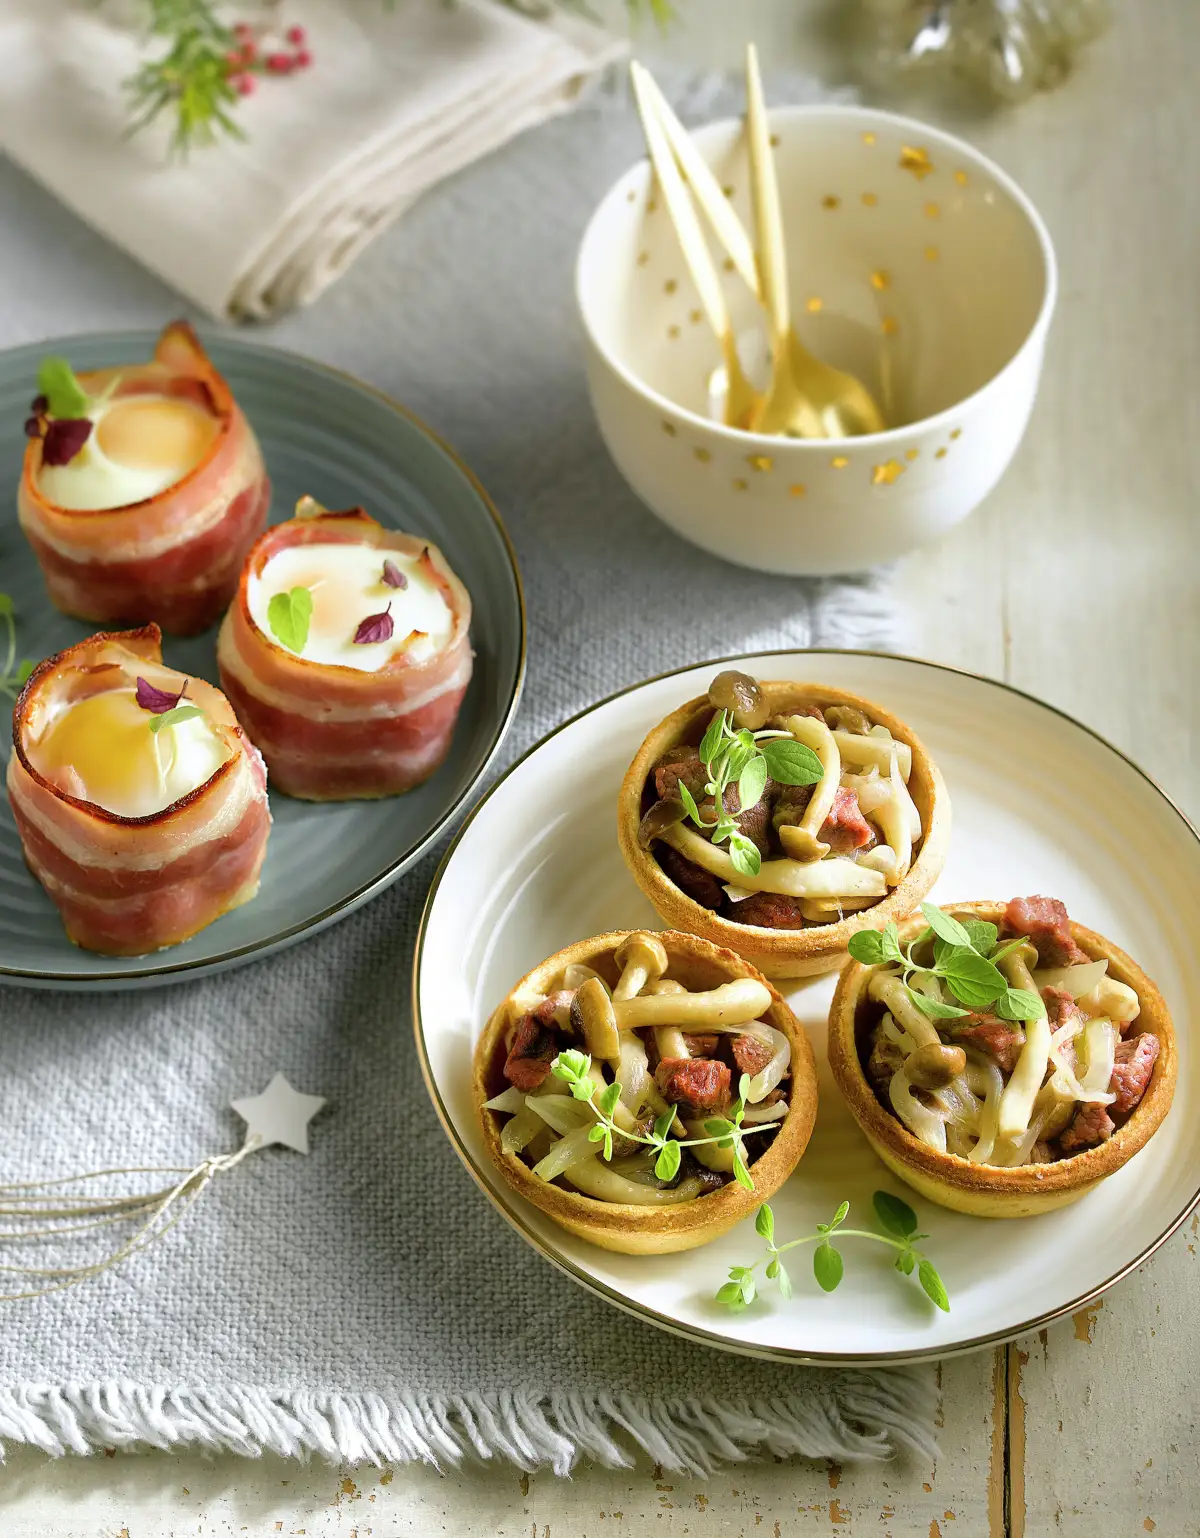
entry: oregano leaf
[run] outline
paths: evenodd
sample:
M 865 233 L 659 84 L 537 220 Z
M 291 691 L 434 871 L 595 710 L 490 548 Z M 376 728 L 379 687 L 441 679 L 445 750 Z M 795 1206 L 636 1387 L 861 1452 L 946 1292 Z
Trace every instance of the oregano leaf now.
M 910 1206 L 900 1198 L 883 1190 L 874 1192 L 872 1200 L 874 1209 L 878 1219 L 885 1230 L 899 1237 L 907 1238 L 916 1232 L 918 1220 L 916 1214 Z
M 813 1259 L 814 1275 L 820 1287 L 826 1292 L 833 1292 L 841 1281 L 844 1271 L 844 1263 L 840 1252 L 826 1241 L 815 1249 Z
M 299 586 L 286 591 L 274 594 L 269 601 L 267 617 L 269 626 L 274 636 L 286 647 L 297 655 L 302 653 L 308 637 L 313 605 L 312 594 L 308 588 Z

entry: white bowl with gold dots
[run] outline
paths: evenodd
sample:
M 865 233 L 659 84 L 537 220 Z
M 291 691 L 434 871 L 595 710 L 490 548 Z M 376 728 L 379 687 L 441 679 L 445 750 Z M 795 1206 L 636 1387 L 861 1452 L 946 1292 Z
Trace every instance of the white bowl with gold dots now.
M 605 443 L 632 488 L 665 523 L 704 549 L 743 565 L 786 574 L 846 572 L 895 558 L 935 538 L 973 510 L 998 482 L 1024 433 L 1036 392 L 1058 281 L 1049 234 L 1027 197 L 999 168 L 960 139 L 893 114 L 852 106 L 779 108 L 771 113 L 788 257 L 793 323 L 802 341 L 828 362 L 857 374 L 873 390 L 891 427 L 881 434 L 838 440 L 801 440 L 752 434 L 726 427 L 713 415 L 711 383 L 720 356 L 646 160 L 622 175 L 600 204 L 583 235 L 576 275 L 592 399 Z M 693 135 L 748 228 L 752 228 L 745 143 L 739 121 L 708 124 Z M 726 260 L 726 285 L 745 366 L 754 373 L 765 353 L 760 310 Z

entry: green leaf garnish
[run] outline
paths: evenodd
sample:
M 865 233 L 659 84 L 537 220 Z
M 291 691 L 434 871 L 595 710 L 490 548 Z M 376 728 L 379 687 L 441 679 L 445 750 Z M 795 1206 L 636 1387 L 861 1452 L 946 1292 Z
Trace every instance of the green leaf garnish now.
M 35 664 L 32 660 L 24 659 L 17 663 L 16 650 L 15 609 L 10 594 L 0 592 L 0 617 L 4 632 L 4 658 L 0 666 L 0 692 L 13 699 L 33 672 Z
M 952 1019 L 961 1018 L 970 1013 L 966 1008 L 947 1004 L 917 989 L 909 989 L 914 1004 L 928 1017 L 934 1019 Z
M 954 917 L 928 902 L 922 902 L 921 911 L 934 933 L 951 945 L 972 948 L 973 943 L 969 933 Z
M 1046 1015 L 1045 1006 L 1041 996 L 1029 990 L 1009 987 L 995 1004 L 994 1011 L 1000 1018 L 1010 1022 L 1019 1023 L 1041 1019 Z
M 918 1220 L 915 1212 L 905 1201 L 889 1192 L 876 1191 L 872 1200 L 876 1216 L 884 1228 L 890 1233 L 906 1238 L 916 1233 Z
M 824 773 L 820 758 L 811 748 L 789 737 L 772 737 L 764 742 L 760 750 L 771 778 L 781 783 L 800 786 L 819 783 Z
M 940 1276 L 932 1262 L 924 1258 L 919 1262 L 918 1275 L 920 1284 L 931 1301 L 942 1311 L 949 1312 L 949 1301 L 947 1292 Z
M 737 830 L 729 833 L 730 860 L 740 875 L 756 876 L 761 868 L 761 856 L 756 844 Z
M 968 935 L 971 946 L 980 954 L 989 958 L 998 941 L 998 930 L 995 925 L 987 921 L 971 918 L 962 921 L 962 927 Z
M 682 1152 L 679 1142 L 669 1138 L 664 1144 L 655 1162 L 655 1175 L 660 1181 L 668 1182 L 674 1179 L 680 1168 Z
M 268 622 L 274 636 L 286 647 L 298 655 L 302 653 L 308 637 L 313 605 L 311 590 L 305 587 L 295 587 L 290 590 L 273 595 L 268 604 Z
M 831 1242 L 830 1235 L 836 1231 L 842 1239 L 851 1238 L 868 1240 L 891 1247 L 896 1253 L 893 1269 L 907 1277 L 917 1270 L 921 1287 L 936 1307 L 949 1312 L 948 1293 L 932 1261 L 915 1245 L 927 1236 L 917 1232 L 917 1216 L 909 1205 L 889 1192 L 875 1192 L 872 1205 L 884 1232 L 841 1227 L 850 1211 L 850 1203 L 843 1200 L 830 1222 L 816 1224 L 815 1231 L 783 1244 L 777 1244 L 773 1211 L 767 1204 L 760 1208 L 755 1221 L 756 1232 L 766 1243 L 766 1253 L 752 1265 L 730 1267 L 727 1282 L 715 1293 L 718 1301 L 738 1310 L 749 1305 L 757 1294 L 753 1276 L 759 1265 L 764 1265 L 766 1277 L 776 1282 L 784 1299 L 792 1297 L 792 1284 L 780 1257 L 788 1250 L 810 1243 L 816 1244 L 813 1256 L 813 1272 L 818 1285 L 826 1292 L 834 1291 L 844 1277 L 843 1255 Z
M 176 706 L 168 711 L 150 716 L 148 724 L 152 733 L 157 734 L 163 729 L 205 714 L 199 706 L 185 704 Z
M 740 807 L 753 807 L 760 800 L 765 789 L 768 776 L 766 761 L 762 754 L 757 754 L 748 761 L 740 772 L 737 783 Z
M 953 945 L 936 967 L 937 974 L 945 979 L 954 995 L 964 1004 L 973 1009 L 985 1009 L 1007 990 L 1008 985 L 1004 976 L 995 965 L 967 946 Z
M 38 392 L 46 397 L 49 414 L 60 419 L 77 419 L 87 416 L 90 401 L 66 359 L 52 356 L 43 359 L 39 367 L 37 377 Z

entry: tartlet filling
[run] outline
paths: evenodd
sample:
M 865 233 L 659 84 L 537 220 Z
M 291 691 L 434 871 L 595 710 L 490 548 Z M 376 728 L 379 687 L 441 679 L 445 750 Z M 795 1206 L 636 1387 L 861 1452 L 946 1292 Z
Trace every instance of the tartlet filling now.
M 640 841 L 653 852 L 664 874 L 691 900 L 733 922 L 777 930 L 830 925 L 877 904 L 907 876 L 924 836 L 921 816 L 908 788 L 912 770 L 912 749 L 855 706 L 810 706 L 772 717 L 759 683 L 744 673 L 726 672 L 714 679 L 708 694 L 715 713 L 690 739 L 666 751 L 654 766 L 644 788 Z
M 690 991 L 670 975 L 671 962 L 658 936 L 638 932 L 612 954 L 618 974 L 615 986 L 590 967 L 570 964 L 545 995 L 521 997 L 505 1041 L 503 1075 L 509 1086 L 485 1104 L 507 1118 L 500 1133 L 503 1152 L 520 1157 L 538 1178 L 602 1201 L 651 1207 L 675 1205 L 720 1189 L 733 1179 L 750 1184 L 745 1162 L 763 1153 L 789 1111 L 791 1051 L 787 1037 L 761 1018 L 773 1002 L 770 990 L 758 980 L 742 977 L 703 991 Z
M 1107 974 L 1108 961 L 1092 959 L 1074 942 L 1066 907 L 1054 897 L 1013 898 L 999 927 L 968 918 L 960 925 L 972 938 L 970 953 L 954 940 L 953 919 L 925 905 L 926 916 L 935 922 L 887 964 L 873 968 L 855 1024 L 864 1070 L 882 1105 L 927 1147 L 981 1164 L 1007 1168 L 1062 1160 L 1106 1141 L 1132 1113 L 1147 1090 L 1161 1046 L 1155 1034 L 1137 1029 L 1140 1005 L 1136 991 Z M 855 938 L 850 952 L 892 945 L 886 934 Z M 985 1004 L 989 966 L 1003 975 L 1004 988 Z

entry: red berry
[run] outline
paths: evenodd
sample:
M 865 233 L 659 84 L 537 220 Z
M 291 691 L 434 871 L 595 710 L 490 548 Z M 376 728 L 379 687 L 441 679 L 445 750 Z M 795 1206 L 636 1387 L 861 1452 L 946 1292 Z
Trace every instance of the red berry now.
M 298 46 L 304 44 L 306 40 L 306 33 L 303 27 L 299 25 L 290 27 L 286 33 L 286 40 L 290 43 Z
M 257 84 L 251 75 L 242 74 L 234 78 L 234 85 L 239 95 L 246 96 L 252 94 Z
M 253 37 L 253 30 L 249 24 L 243 22 L 235 24 L 232 30 L 235 36 L 243 40 Z
M 258 52 L 257 45 L 252 41 L 247 41 L 243 47 L 242 52 L 242 59 L 247 64 L 251 64 L 256 60 Z
M 277 52 L 268 55 L 266 59 L 266 67 L 271 73 L 281 74 L 290 72 L 293 66 L 291 57 L 286 54 Z
M 312 62 L 312 54 L 306 49 L 300 49 L 293 57 L 292 61 L 295 67 L 301 69 L 309 67 Z

